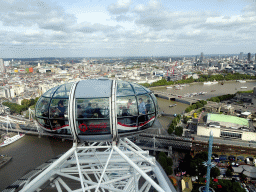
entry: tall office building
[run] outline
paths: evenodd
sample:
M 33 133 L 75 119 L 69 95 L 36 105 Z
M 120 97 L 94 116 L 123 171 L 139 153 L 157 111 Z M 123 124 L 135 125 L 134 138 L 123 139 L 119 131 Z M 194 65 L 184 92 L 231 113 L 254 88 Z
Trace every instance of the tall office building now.
M 0 71 L 1 73 L 5 73 L 5 68 L 3 59 L 0 59 Z
M 201 51 L 200 61 L 203 61 L 204 57 L 203 51 L 202 53 Z
M 239 59 L 239 60 L 243 60 L 243 52 L 240 52 Z
M 248 53 L 248 60 L 250 63 L 251 59 L 251 53 Z

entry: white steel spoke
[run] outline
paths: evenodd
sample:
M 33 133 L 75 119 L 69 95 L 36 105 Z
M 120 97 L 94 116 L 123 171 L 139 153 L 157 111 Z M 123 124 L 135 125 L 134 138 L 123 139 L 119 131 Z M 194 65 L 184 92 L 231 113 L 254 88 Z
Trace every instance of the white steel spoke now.
M 112 148 L 108 159 L 106 163 L 103 171 L 101 176 L 100 180 L 96 189 L 96 192 L 97 192 L 102 181 L 104 175 L 107 167 L 109 163 L 109 161 L 111 157 L 113 152 L 113 148 Z
M 163 179 L 162 173 L 157 169 L 158 165 L 154 157 L 150 156 L 148 151 L 143 151 L 128 139 L 119 140 L 118 146 L 107 142 L 93 143 L 89 146 L 84 146 L 84 144 L 80 144 L 79 146 L 74 145 L 72 149 L 51 164 L 46 166 L 41 173 L 32 173 L 27 182 L 23 182 L 24 187 L 21 191 L 27 192 L 40 190 L 40 186 L 46 186 L 50 188 L 55 187 L 58 192 L 66 191 L 71 192 L 83 192 L 87 191 L 104 192 L 148 192 L 152 187 L 161 192 L 173 192 L 168 189 L 168 184 Z M 161 185 L 161 186 L 155 182 L 155 178 Z
M 64 181 L 59 177 L 57 179 L 62 186 L 69 192 L 71 192 L 72 191 Z
M 58 181 L 56 179 L 54 182 L 58 191 L 58 192 L 62 192 L 62 190 L 60 186 Z

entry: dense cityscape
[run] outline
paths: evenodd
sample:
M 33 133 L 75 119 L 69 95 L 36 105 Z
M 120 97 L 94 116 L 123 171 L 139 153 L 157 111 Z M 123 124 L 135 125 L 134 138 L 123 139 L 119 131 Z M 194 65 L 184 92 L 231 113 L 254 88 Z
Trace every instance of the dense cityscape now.
M 117 79 L 129 81 L 141 84 L 151 84 L 160 80 L 164 79 L 172 82 L 189 79 L 198 80 L 202 75 L 231 74 L 240 74 L 249 75 L 252 80 L 255 75 L 256 57 L 249 53 L 244 55 L 242 52 L 238 55 L 222 55 L 206 56 L 202 53 L 196 56 L 178 57 L 153 57 L 149 58 L 145 57 L 139 58 L 62 58 L 18 59 L 0 59 L 1 75 L 2 73 L 0 95 L 2 102 L 7 99 L 15 103 L 20 104 L 23 99 L 34 99 L 49 89 L 63 83 L 75 81 L 82 79 L 90 79 L 104 77 L 112 79 Z
M 214 133 L 212 161 L 215 165 L 211 172 L 212 181 L 210 187 L 216 191 L 255 191 L 254 181 L 256 177 L 255 172 L 256 158 L 256 133 L 255 129 L 256 109 L 256 87 L 255 83 L 256 71 L 256 54 L 241 54 L 223 55 L 206 55 L 202 53 L 198 55 L 173 57 L 128 57 L 118 58 L 114 57 L 104 58 L 58 58 L 0 59 L 1 81 L 0 93 L 2 128 L 6 126 L 3 119 L 7 116 L 13 119 L 13 126 L 21 131 L 30 129 L 36 133 L 38 131 L 33 121 L 35 117 L 35 105 L 39 97 L 52 88 L 66 83 L 89 79 L 109 79 L 127 81 L 148 87 L 158 99 L 159 107 L 158 117 L 159 123 L 155 126 L 155 130 L 160 130 L 161 134 L 156 131 L 143 133 L 132 138 L 137 145 L 154 153 L 157 159 L 171 180 L 177 191 L 198 191 L 201 186 L 205 185 L 206 168 L 202 163 L 207 160 L 209 129 Z M 18 121 L 23 121 L 27 124 L 16 126 Z M 149 139 L 151 134 L 155 134 L 154 139 Z M 12 183 L 6 183 L 3 189 Z M 4 128 L 1 133 L 5 135 Z

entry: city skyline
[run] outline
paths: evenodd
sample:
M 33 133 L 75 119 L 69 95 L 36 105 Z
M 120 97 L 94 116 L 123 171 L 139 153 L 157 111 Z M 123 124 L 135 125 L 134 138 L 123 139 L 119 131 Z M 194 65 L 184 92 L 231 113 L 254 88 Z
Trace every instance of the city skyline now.
M 256 2 L 252 0 L 244 1 L 239 1 L 234 4 L 230 1 L 226 0 L 196 1 L 188 0 L 181 2 L 175 0 L 171 2 L 164 0 L 160 1 L 154 0 L 144 1 L 140 0 L 136 1 L 129 0 L 91 1 L 74 1 L 66 0 L 59 2 L 56 1 L 52 2 L 47 0 L 41 1 L 37 0 L 32 2 L 27 0 L 19 1 L 9 1 L 1 0 L 0 39 L 0 58 L 25 58 L 48 57 L 118 57 L 141 56 L 161 56 L 184 55 L 199 55 L 202 51 L 205 55 L 212 54 L 255 53 L 253 46 L 255 42 L 254 36 L 256 29 Z

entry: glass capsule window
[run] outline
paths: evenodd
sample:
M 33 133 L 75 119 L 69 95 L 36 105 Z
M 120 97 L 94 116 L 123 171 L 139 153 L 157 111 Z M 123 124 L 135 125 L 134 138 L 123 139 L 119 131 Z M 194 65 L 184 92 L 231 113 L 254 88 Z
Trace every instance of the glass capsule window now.
M 50 98 L 42 97 L 38 100 L 38 103 L 36 112 L 36 116 L 46 118 L 50 117 L 49 116 L 49 110 Z
M 74 83 L 68 83 L 55 87 L 44 93 L 37 103 L 36 108 L 36 117 L 39 124 L 44 130 L 55 134 L 66 135 L 77 135 L 80 139 L 97 138 L 94 140 L 101 140 L 101 137 L 107 135 L 110 139 L 115 129 L 118 132 L 120 136 L 134 133 L 152 126 L 156 118 L 158 108 L 157 101 L 153 93 L 148 89 L 140 85 L 123 81 L 114 81 L 107 79 L 92 79 L 90 80 L 84 80 Z M 69 117 L 74 117 L 74 121 L 70 121 Z M 116 96 L 113 103 L 112 101 L 114 93 Z M 114 89 L 114 82 L 116 82 L 116 89 Z M 68 109 L 69 105 L 73 110 Z M 110 111 L 113 105 L 114 110 Z M 72 127 L 70 127 L 69 122 L 71 122 Z M 73 87 L 71 96 L 71 87 Z M 115 125 L 111 124 L 116 121 Z M 116 116 L 113 116 L 113 111 Z M 72 102 L 68 100 L 71 98 Z
M 109 98 L 88 98 L 86 99 L 76 99 L 76 113 L 77 133 L 80 135 L 84 135 L 91 134 L 89 135 L 97 134 L 95 135 L 102 134 L 110 134 L 110 130 L 109 109 Z
M 117 91 L 116 95 L 118 96 L 122 96 L 135 95 L 134 90 L 130 83 L 122 81 L 118 81 L 117 84 Z
M 128 96 L 126 97 L 117 97 L 116 102 L 116 109 L 117 117 L 133 116 L 137 116 L 138 115 L 138 111 L 136 97 L 134 96 Z
M 69 93 L 72 85 L 74 83 L 70 83 L 62 85 L 61 85 L 55 93 L 53 97 L 56 98 L 67 98 L 69 97 Z
M 56 134 L 71 134 L 68 118 L 68 101 L 70 89 L 72 85 L 72 83 L 68 83 L 63 85 L 52 88 L 48 91 L 44 93 L 40 99 L 38 101 L 36 107 L 36 115 L 38 123 L 45 129 L 55 133 Z
M 135 92 L 136 95 L 145 94 L 149 92 L 141 86 L 137 84 L 135 84 L 133 83 L 132 85 L 135 91 Z

